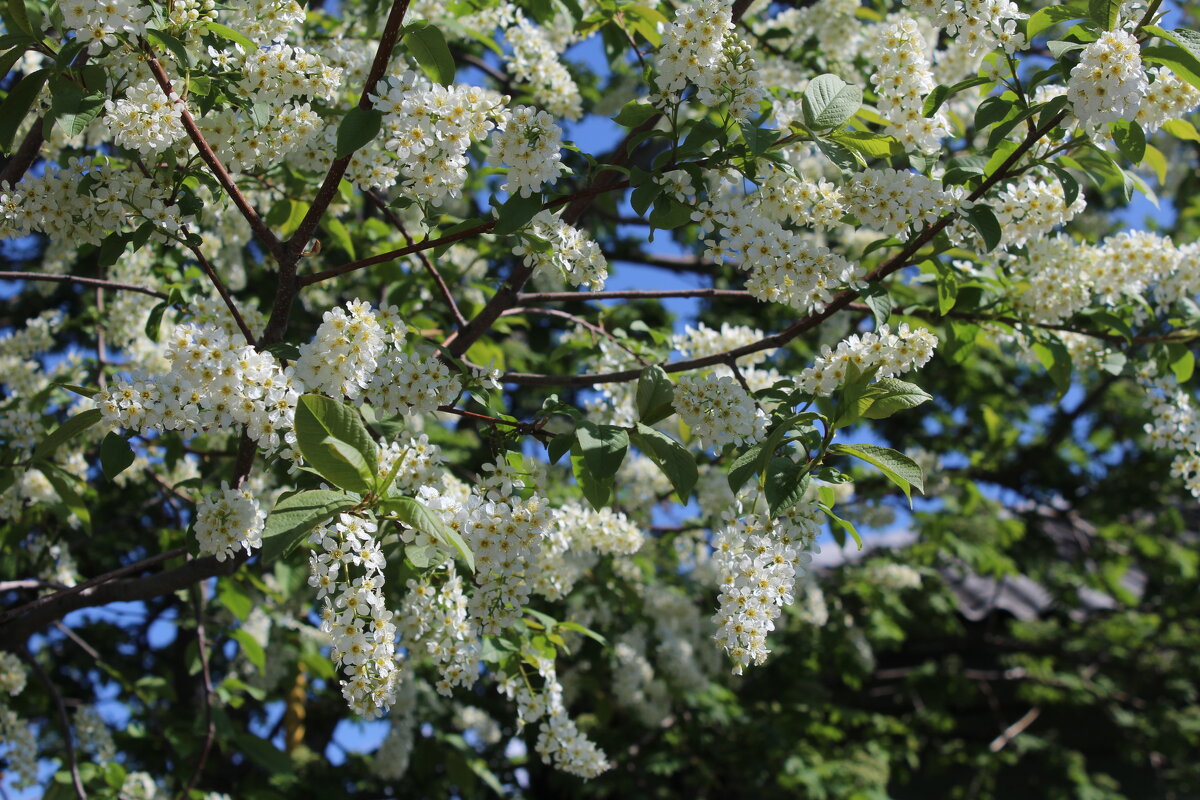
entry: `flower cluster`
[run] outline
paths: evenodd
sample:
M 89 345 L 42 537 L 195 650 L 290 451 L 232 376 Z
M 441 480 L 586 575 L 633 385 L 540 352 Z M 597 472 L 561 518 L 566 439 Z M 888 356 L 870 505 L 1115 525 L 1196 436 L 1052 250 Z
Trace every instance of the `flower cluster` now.
M 106 112 L 104 119 L 114 140 L 117 145 L 135 150 L 144 155 L 160 152 L 186 136 L 182 121 L 180 97 L 174 92 L 168 97 L 154 80 L 147 80 L 129 87 L 123 99 L 105 101 Z
M 260 507 L 252 492 L 246 489 L 231 488 L 223 482 L 221 489 L 206 496 L 197 506 L 194 529 L 199 548 L 202 553 L 215 555 L 218 561 L 224 561 L 242 548 L 248 554 L 262 545 L 261 535 L 265 524 L 266 514 Z
M 276 107 L 262 126 L 255 125 L 247 113 L 234 109 L 227 109 L 207 115 L 198 123 L 207 140 L 214 148 L 218 156 L 230 170 L 239 171 L 254 169 L 277 163 L 285 157 L 313 143 L 322 131 L 322 120 L 308 103 L 291 102 Z
M 11 696 L 17 696 L 22 692 L 26 684 L 27 676 L 26 670 L 19 657 L 11 652 L 0 650 L 0 694 L 7 694 Z
M 541 190 L 546 183 L 552 182 L 558 177 L 561 158 L 562 131 L 549 113 L 529 106 L 516 106 L 496 137 L 491 158 L 493 162 L 508 165 L 507 182 L 500 187 L 504 191 L 526 197 Z
M 1024 36 L 1017 31 L 1018 20 L 1027 18 L 1011 0 L 910 0 L 909 6 L 926 16 L 953 38 L 954 43 L 963 47 L 970 56 L 977 57 L 999 46 L 1010 55 L 1025 46 Z
M 369 303 L 356 299 L 343 307 L 337 307 L 325 312 L 314 337 L 300 348 L 300 354 L 295 363 L 295 377 L 307 387 L 333 397 L 343 396 L 352 400 L 359 397 L 378 368 L 377 360 L 389 342 L 402 346 L 405 334 L 393 307 L 385 307 L 376 313 Z
M 242 88 L 259 102 L 273 104 L 299 97 L 328 100 L 333 98 L 342 81 L 342 70 L 327 65 L 319 55 L 287 44 L 277 44 L 247 53 L 242 67 L 243 73 Z
M 736 120 L 745 121 L 755 114 L 766 92 L 759 78 L 750 46 L 735 33 L 728 6 L 715 0 L 703 0 L 695 4 L 679 8 L 673 21 L 665 28 L 656 58 L 658 95 L 652 98 L 657 105 L 665 107 L 677 104 L 689 82 L 697 87 L 696 99 L 705 106 L 714 107 L 727 103 L 730 115 Z
M 1101 33 L 1098 39 L 1085 47 L 1079 63 L 1071 70 L 1067 94 L 1076 115 L 1085 129 L 1091 129 L 1103 123 L 1135 118 L 1149 86 L 1142 66 L 1139 45 L 1133 34 L 1123 30 L 1112 30 Z
M 569 503 L 553 511 L 553 524 L 549 526 L 536 558 L 527 572 L 533 591 L 551 600 L 558 600 L 569 594 L 577 582 L 597 563 L 600 555 L 629 555 L 637 552 L 644 544 L 644 536 L 640 528 L 630 522 L 624 514 L 605 508 L 596 511 L 575 503 Z
M 435 685 L 439 695 L 450 696 L 455 686 L 468 687 L 474 685 L 479 676 L 481 653 L 479 625 L 469 612 L 469 602 L 462 579 L 458 575 L 451 561 L 447 563 L 444 582 L 437 589 L 433 585 L 433 575 L 427 575 L 420 580 L 410 579 L 400 619 L 401 638 L 410 655 L 424 651 L 438 669 L 440 678 Z
M 1183 480 L 1186 490 L 1196 497 L 1200 497 L 1200 411 L 1189 391 L 1180 386 L 1174 375 L 1157 375 L 1152 363 L 1139 371 L 1138 380 L 1150 404 L 1153 420 L 1144 427 L 1152 446 L 1157 449 L 1177 451 L 1171 470 L 1172 476 Z
M 796 579 L 802 565 L 807 562 L 819 525 L 817 521 L 819 512 L 814 500 L 801 500 L 784 519 L 774 520 L 763 515 L 730 516 L 716 532 L 713 557 L 719 576 L 719 609 L 713 620 L 719 628 L 714 637 L 732 658 L 734 674 L 741 674 L 745 666 L 762 664 L 769 653 L 766 638 L 783 607 L 793 602 Z
M 88 52 L 93 55 L 100 53 L 105 47 L 114 47 L 118 44 L 117 34 L 136 36 L 144 34 L 146 21 L 150 14 L 150 9 L 137 0 L 110 0 L 100 3 L 83 0 L 71 0 L 59 4 L 67 30 L 73 31 L 79 42 L 88 42 Z
M 354 713 L 372 719 L 392 704 L 399 675 L 395 648 L 396 628 L 382 592 L 386 563 L 376 535 L 377 525 L 373 520 L 353 514 L 341 513 L 336 520 L 317 527 L 309 537 L 309 544 L 315 549 L 309 560 L 310 575 L 309 584 L 316 588 L 321 607 L 322 630 L 331 635 L 333 646 L 331 657 L 344 673 L 341 685 L 344 696 Z
M 552 764 L 562 771 L 585 778 L 595 777 L 610 767 L 605 754 L 580 731 L 567 712 L 563 698 L 563 688 L 558 679 L 554 661 L 532 653 L 543 684 L 541 691 L 535 694 L 522 670 L 521 677 L 501 675 L 499 686 L 501 693 L 516 703 L 518 708 L 518 721 L 520 725 L 540 721 L 538 738 L 535 747 L 545 764 Z
M 97 710 L 91 706 L 81 706 L 76 709 L 74 716 L 74 725 L 79 749 L 92 753 L 96 762 L 101 764 L 116 759 L 117 749 L 110 730 Z
M 865 571 L 867 580 L 881 589 L 898 592 L 909 589 L 918 588 L 922 582 L 921 572 L 907 565 L 893 562 L 868 566 Z
M 711 374 L 685 376 L 676 385 L 674 391 L 674 406 L 695 437 L 708 446 L 718 449 L 730 444 L 754 444 L 765 435 L 769 420 L 764 411 L 756 406 L 752 397 L 732 377 L 715 375 Z
M 1040 240 L 1048 233 L 1058 227 L 1064 225 L 1086 208 L 1086 202 L 1081 191 L 1070 206 L 1066 205 L 1064 192 L 1060 183 L 1056 180 L 1050 181 L 1031 174 L 1027 174 L 1017 181 L 1004 187 L 990 204 L 1000 224 L 1003 235 L 1002 244 L 1020 246 Z
M 862 375 L 873 369 L 878 378 L 895 377 L 923 366 L 929 361 L 938 342 L 937 337 L 924 328 L 910 329 L 907 323 L 902 323 L 893 334 L 885 324 L 876 331 L 853 335 L 839 343 L 835 350 L 824 344 L 813 366 L 805 369 L 796 379 L 797 385 L 805 392 L 823 396 L 831 395 L 846 379 L 852 363 Z
M 512 48 L 512 54 L 507 63 L 508 70 L 517 84 L 527 86 L 536 101 L 554 116 L 575 120 L 582 115 L 582 100 L 578 87 L 563 62 L 559 59 L 556 49 L 544 30 L 530 21 L 518 9 L 515 23 L 505 31 L 505 37 Z
M 868 169 L 856 174 L 843 188 L 843 197 L 849 212 L 859 219 L 863 225 L 893 236 L 903 233 L 909 227 L 931 222 L 946 214 L 966 207 L 966 191 L 961 187 L 943 188 L 939 182 L 913 172 L 890 169 Z
M 348 172 L 360 186 L 381 188 L 394 184 L 402 168 L 405 174 L 404 188 L 416 198 L 436 203 L 459 195 L 466 178 L 467 152 L 472 145 L 483 140 L 505 117 L 503 96 L 479 87 L 462 85 L 439 86 L 411 69 L 389 77 L 373 98 L 377 109 L 382 112 L 382 147 L 365 148 L 355 152 Z M 336 132 L 332 127 L 327 135 L 336 142 Z
M 579 229 L 564 222 L 558 214 L 549 210 L 542 210 L 532 220 L 527 229 L 530 234 L 549 243 L 549 249 L 543 246 L 535 247 L 531 244 L 523 244 L 514 249 L 514 254 L 523 256 L 525 266 L 533 268 L 538 272 L 551 271 L 569 285 L 584 287 L 592 291 L 601 291 L 608 276 L 608 264 L 596 242 Z
M 940 110 L 931 117 L 926 117 L 923 112 L 925 97 L 936 87 L 924 38 L 916 22 L 908 18 L 902 18 L 896 22 L 881 28 L 873 55 L 877 69 L 870 78 L 878 93 L 877 107 L 880 114 L 888 119 L 891 124 L 890 131 L 909 148 L 930 152 L 939 150 L 942 140 L 949 134 L 944 111 Z
M 813 237 L 786 229 L 778 222 L 763 214 L 750 198 L 732 190 L 720 193 L 714 202 L 702 204 L 693 215 L 704 231 L 719 230 L 721 240 L 707 240 L 707 256 L 720 263 L 738 256 L 739 267 L 750 272 L 745 288 L 757 299 L 785 304 L 804 312 L 823 309 L 837 287 L 855 282 L 866 273 L 863 264 L 853 263 L 822 245 Z
M 32 727 L 10 708 L 0 702 L 0 741 L 5 747 L 4 755 L 8 770 L 15 774 L 13 785 L 20 790 L 37 784 L 38 770 L 37 741 Z
M 1150 81 L 1134 120 L 1140 124 L 1146 134 L 1154 133 L 1167 121 L 1178 119 L 1200 107 L 1200 90 L 1177 77 L 1167 67 L 1152 67 L 1147 71 Z

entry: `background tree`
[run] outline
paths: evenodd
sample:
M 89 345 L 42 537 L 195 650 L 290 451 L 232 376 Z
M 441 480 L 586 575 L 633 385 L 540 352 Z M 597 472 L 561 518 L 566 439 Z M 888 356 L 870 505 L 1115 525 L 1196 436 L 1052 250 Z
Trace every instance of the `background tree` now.
M 4 792 L 52 797 L 519 796 L 793 797 L 1174 797 L 1199 791 L 1195 534 L 1200 462 L 1193 383 L 1200 268 L 1195 242 L 1200 43 L 1189 6 L 1100 2 L 1031 8 L 1008 2 L 625 3 L 612 0 L 313 2 L 271 0 L 74 3 L 10 0 L 0 41 L 0 254 L 5 258 L 0 421 L 0 733 Z

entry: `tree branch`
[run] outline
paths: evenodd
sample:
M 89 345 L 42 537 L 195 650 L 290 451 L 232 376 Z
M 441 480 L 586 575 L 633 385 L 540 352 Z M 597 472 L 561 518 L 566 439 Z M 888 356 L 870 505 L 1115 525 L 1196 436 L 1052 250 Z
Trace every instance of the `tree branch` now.
M 38 281 L 66 283 L 97 287 L 104 289 L 135 292 L 162 299 L 167 299 L 167 294 L 151 288 L 137 285 L 92 278 L 70 275 L 14 271 L 0 271 L 0 280 Z
M 249 224 L 255 235 L 267 250 L 279 261 L 282 249 L 279 240 L 264 222 L 239 189 L 206 140 L 189 111 L 185 102 L 181 100 L 178 105 L 181 115 L 181 121 L 191 140 L 196 147 L 200 156 Z M 147 63 L 156 81 L 168 99 L 174 94 L 174 90 L 165 71 L 147 44 L 143 43 L 147 56 Z
M 715 298 L 748 299 L 752 296 L 745 290 L 734 290 L 706 288 L 702 289 L 672 290 L 621 290 L 590 292 L 585 291 L 573 292 L 518 293 L 516 301 L 523 305 L 531 303 L 548 302 L 566 302 L 596 300 L 690 298 Z
M 62 696 L 46 672 L 29 650 L 22 647 L 21 654 L 37 675 L 48 691 L 54 703 L 57 720 L 64 740 L 73 787 L 78 800 L 87 800 L 87 795 L 80 776 L 71 728 Z

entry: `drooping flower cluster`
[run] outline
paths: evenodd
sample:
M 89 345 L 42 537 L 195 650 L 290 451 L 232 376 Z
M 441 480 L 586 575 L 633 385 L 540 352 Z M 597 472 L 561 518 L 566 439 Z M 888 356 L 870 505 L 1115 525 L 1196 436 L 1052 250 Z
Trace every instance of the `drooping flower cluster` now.
M 715 535 L 713 559 L 719 576 L 719 609 L 713 620 L 718 627 L 715 639 L 727 652 L 733 662 L 733 673 L 741 675 L 745 666 L 762 664 L 770 652 L 766 646 L 766 639 L 783 607 L 793 602 L 795 583 L 819 529 L 817 505 L 811 500 L 802 500 L 778 521 L 761 514 L 730 515 Z
M 1062 235 L 1032 240 L 1028 243 L 1024 257 L 1014 256 L 1005 261 L 1008 267 L 1020 280 L 1020 288 L 1015 297 L 1016 303 L 1033 321 L 1056 324 L 1068 319 L 1088 304 L 1092 295 L 1092 285 L 1088 276 L 1095 268 L 1095 248 L 1078 243 Z
M 558 214 L 549 210 L 542 210 L 532 220 L 528 229 L 529 233 L 549 243 L 549 248 L 522 245 L 514 249 L 514 254 L 523 255 L 524 264 L 538 271 L 552 271 L 570 286 L 586 287 L 590 291 L 601 291 L 608 276 L 608 265 L 597 243 L 579 229 L 564 222 Z
M 553 511 L 553 524 L 549 526 L 537 555 L 527 572 L 533 591 L 551 600 L 558 600 L 570 593 L 576 583 L 599 559 L 601 555 L 627 555 L 637 552 L 643 544 L 644 536 L 640 528 L 630 522 L 624 514 L 603 508 L 597 511 L 575 503 L 569 503 Z
M 575 120 L 582 115 L 582 100 L 578 87 L 563 62 L 559 59 L 556 49 L 543 29 L 530 21 L 518 9 L 515 24 L 505 30 L 505 37 L 512 48 L 512 54 L 507 63 L 508 71 L 519 85 L 526 85 L 536 101 L 554 116 Z
M 1102 32 L 1098 39 L 1085 47 L 1078 64 L 1072 68 L 1067 92 L 1076 116 L 1085 129 L 1092 129 L 1103 123 L 1135 118 L 1149 86 L 1142 65 L 1139 45 L 1133 34 L 1123 30 L 1111 30 Z
M 538 666 L 537 671 L 543 682 L 541 691 L 535 693 L 524 676 L 500 675 L 500 692 L 517 704 L 519 725 L 540 722 L 536 748 L 544 763 L 551 764 L 562 771 L 585 778 L 595 777 L 610 767 L 605 754 L 580 731 L 568 714 L 563 698 L 563 688 L 558 679 L 554 661 L 531 653 Z
M 859 263 L 853 263 L 821 244 L 812 236 L 792 231 L 760 212 L 753 199 L 735 191 L 724 191 L 712 203 L 703 203 L 693 215 L 704 231 L 718 230 L 721 240 L 707 240 L 706 256 L 722 264 L 726 259 L 735 260 L 740 268 L 749 272 L 745 288 L 758 300 L 785 304 L 803 312 L 823 309 L 837 288 L 854 282 L 865 274 L 865 267 Z
M 769 420 L 764 411 L 756 406 L 752 397 L 731 376 L 719 376 L 710 374 L 684 376 L 676 385 L 674 391 L 674 406 L 693 434 L 706 446 L 719 449 L 729 444 L 754 444 L 765 435 Z
M 266 514 L 260 507 L 253 493 L 246 489 L 232 488 L 223 482 L 221 489 L 206 496 L 197 506 L 194 529 L 200 552 L 215 555 L 218 561 L 223 561 L 244 549 L 247 555 L 262 545 L 261 535 L 265 524 Z
M 25 687 L 27 679 L 27 672 L 19 657 L 11 652 L 0 650 L 0 694 L 7 694 L 11 696 L 19 695 Z
M 920 572 L 907 565 L 893 562 L 871 565 L 865 571 L 867 580 L 875 586 L 888 591 L 898 592 L 919 587 L 922 582 L 922 576 Z
M 333 645 L 331 657 L 342 671 L 342 692 L 352 710 L 363 717 L 374 718 L 392 704 L 400 674 L 395 648 L 396 626 L 383 594 L 385 560 L 377 538 L 377 525 L 374 520 L 354 514 L 342 513 L 335 520 L 317 527 L 309 537 L 309 544 L 315 549 L 309 560 L 310 575 L 309 584 L 316 588 L 321 607 L 321 629 L 330 635 Z
M 894 333 L 884 324 L 876 331 L 853 335 L 839 343 L 835 350 L 824 344 L 813 366 L 805 369 L 796 379 L 797 385 L 805 392 L 823 396 L 831 395 L 848 377 L 850 364 L 856 366 L 861 374 L 875 368 L 877 378 L 895 377 L 926 365 L 939 341 L 935 335 L 923 328 L 912 329 L 905 323 L 901 323 Z
M 916 22 L 908 18 L 901 19 L 880 29 L 873 56 L 877 69 L 870 78 L 878 93 L 877 106 L 879 113 L 888 119 L 891 124 L 889 131 L 904 143 L 906 148 L 929 152 L 939 150 L 942 140 L 949 134 L 944 111 L 940 110 L 931 117 L 926 117 L 923 112 L 924 100 L 936 85 L 930 67 L 930 59 L 923 36 Z
M 1002 232 L 1001 244 L 1020 246 L 1030 244 L 1041 239 L 1051 231 L 1067 223 L 1087 207 L 1082 191 L 1078 194 L 1071 205 L 1067 206 L 1061 184 L 1056 180 L 1047 180 L 1031 174 L 1026 174 L 1017 181 L 1004 187 L 990 204 L 1000 224 Z
M 383 137 L 376 140 L 380 145 L 355 151 L 348 173 L 359 186 L 381 188 L 393 185 L 403 171 L 405 191 L 417 198 L 436 203 L 459 196 L 467 177 L 468 151 L 473 144 L 483 141 L 493 129 L 505 119 L 505 98 L 498 93 L 474 86 L 456 84 L 444 87 L 433 83 L 422 74 L 407 70 L 389 77 L 374 97 L 375 107 L 383 113 Z M 336 131 L 331 127 L 326 135 L 336 142 Z
M 655 81 L 660 92 L 651 98 L 660 108 L 677 104 L 689 83 L 697 87 L 696 99 L 705 106 L 715 107 L 728 103 L 731 117 L 740 121 L 748 120 L 757 110 L 760 102 L 765 96 L 765 90 L 760 81 L 749 45 L 735 33 L 728 5 L 714 0 L 702 0 L 696 4 L 683 6 L 678 9 L 674 20 L 665 28 L 655 62 L 658 73 Z
M 344 396 L 352 400 L 359 397 L 378 368 L 377 360 L 389 342 L 402 346 L 405 334 L 393 307 L 385 307 L 377 314 L 368 303 L 356 299 L 343 307 L 337 307 L 325 312 L 313 339 L 303 345 L 295 365 L 295 377 L 310 389 L 334 397 Z
M 117 34 L 136 36 L 144 33 L 146 20 L 150 15 L 150 9 L 137 0 L 111 0 L 101 3 L 84 0 L 70 0 L 59 4 L 66 28 L 74 32 L 77 39 L 88 44 L 88 53 L 95 56 L 106 47 L 114 47 L 118 44 Z
M 105 101 L 106 113 L 104 119 L 114 140 L 117 145 L 135 150 L 144 155 L 160 152 L 186 136 L 182 121 L 181 109 L 182 101 L 175 92 L 168 97 L 154 80 L 147 80 L 129 87 L 123 99 Z
M 455 687 L 472 687 L 479 678 L 481 656 L 480 627 L 469 607 L 470 603 L 463 580 L 457 573 L 451 561 L 446 566 L 446 576 L 440 587 L 433 587 L 433 575 L 427 575 L 421 580 L 410 580 L 400 622 L 400 632 L 405 646 L 411 654 L 424 651 L 429 657 L 440 675 L 435 685 L 439 694 L 450 697 Z
M 4 746 L 3 755 L 7 763 L 7 769 L 16 775 L 13 784 L 16 788 L 27 788 L 36 785 L 38 776 L 37 742 L 32 726 L 6 705 L 0 702 L 0 745 Z
M 500 188 L 504 191 L 526 197 L 541 190 L 545 184 L 551 183 L 558 177 L 562 143 L 562 130 L 549 113 L 527 106 L 516 106 L 496 137 L 491 161 L 508 166 L 507 181 Z
M 74 716 L 74 725 L 79 749 L 92 753 L 96 763 L 102 764 L 114 760 L 117 754 L 117 749 L 111 731 L 94 706 L 81 706 L 76 709 Z
M 960 45 L 972 56 L 977 57 L 999 46 L 1010 55 L 1025 46 L 1024 36 L 1017 31 L 1018 21 L 1027 18 L 1011 0 L 910 0 L 907 5 L 928 17 L 936 25 L 945 29 L 956 45 Z
M 1180 386 L 1174 374 L 1158 375 L 1152 363 L 1140 369 L 1137 378 L 1150 404 L 1153 420 L 1144 427 L 1153 448 L 1177 452 L 1171 467 L 1171 476 L 1183 480 L 1186 489 L 1195 497 L 1200 497 L 1200 412 L 1190 391 Z
M 1177 77 L 1166 67 L 1152 67 L 1147 72 L 1150 81 L 1134 120 L 1140 124 L 1147 135 L 1160 129 L 1165 122 L 1180 118 L 1200 107 L 1200 90 Z
M 893 236 L 903 233 L 910 225 L 916 227 L 923 223 L 929 223 L 950 212 L 966 207 L 966 192 L 960 187 L 943 188 L 939 182 L 910 171 L 868 169 L 856 174 L 843 188 L 843 195 L 848 211 L 868 227 Z
M 242 88 L 259 102 L 273 104 L 299 97 L 328 100 L 332 98 L 342 82 L 342 70 L 325 64 L 321 56 L 306 51 L 302 48 L 280 43 L 247 53 L 243 65 Z

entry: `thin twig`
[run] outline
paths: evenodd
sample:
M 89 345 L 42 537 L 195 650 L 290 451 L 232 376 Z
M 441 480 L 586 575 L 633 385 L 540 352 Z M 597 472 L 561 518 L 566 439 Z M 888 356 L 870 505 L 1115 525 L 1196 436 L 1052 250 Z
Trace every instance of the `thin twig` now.
M 71 728 L 62 696 L 44 669 L 28 649 L 23 648 L 21 654 L 37 675 L 51 696 L 54 703 L 58 722 L 65 743 L 67 758 L 73 785 L 78 800 L 87 800 L 87 795 L 80 776 Z
M 185 245 L 197 260 L 211 281 L 230 312 L 243 335 L 251 346 L 256 346 L 256 339 L 248 327 L 235 303 L 231 294 L 225 284 L 211 264 L 204 256 L 198 245 L 192 244 L 189 239 L 189 232 L 186 226 L 181 226 L 180 233 Z
M 466 321 L 457 304 L 449 287 L 437 268 L 424 252 L 417 252 L 417 257 L 423 267 L 433 280 L 450 311 L 456 323 L 459 327 L 466 325 Z M 399 232 L 404 238 L 408 245 L 413 245 L 414 241 L 401 220 L 375 191 L 368 190 L 365 195 Z
M 215 735 L 215 727 L 212 702 L 213 688 L 208 658 L 208 644 L 204 619 L 204 586 L 192 585 L 191 592 L 196 615 L 196 634 L 199 659 L 201 664 L 206 733 L 200 756 L 185 787 L 177 796 L 177 800 L 187 798 L 197 783 L 209 756 Z
M 348 154 L 331 162 L 323 181 L 316 194 L 309 209 L 293 234 L 284 245 L 290 261 L 298 257 L 306 245 L 336 194 L 339 185 L 348 167 L 353 154 Z M 394 49 L 399 39 L 403 21 L 409 6 L 409 0 L 393 0 L 389 14 L 384 26 L 374 58 L 359 97 L 358 108 L 368 110 L 372 108 L 371 94 L 386 72 Z
M 98 662 L 102 658 L 101 654 L 74 631 L 60 621 L 55 621 L 55 627 L 62 632 L 94 660 Z
M 993 753 L 998 753 L 1003 749 L 1014 739 L 1030 726 L 1039 716 L 1041 712 L 1040 708 L 1035 706 L 1018 720 L 1007 728 L 989 744 L 989 750 Z
M 575 315 L 555 309 L 518 306 L 505 310 L 500 316 L 512 316 L 524 314 L 531 314 L 556 317 L 568 320 L 594 333 L 610 340 L 623 350 L 645 365 L 650 364 L 643 356 L 633 350 L 612 333 L 602 327 L 589 322 Z
M 752 297 L 748 291 L 710 288 L 702 289 L 668 290 L 621 290 L 590 292 L 557 292 L 521 293 L 517 295 L 517 301 L 522 304 L 545 302 L 566 302 L 594 300 L 641 299 L 693 298 L 717 298 L 746 299 Z
M 103 289 L 129 291 L 143 294 L 162 299 L 167 299 L 167 294 L 151 288 L 137 285 L 97 279 L 78 276 L 16 271 L 0 271 L 0 280 L 40 281 L 77 284 L 87 286 L 93 286 Z
M 181 115 L 181 123 L 198 151 L 200 156 L 249 224 L 255 235 L 269 252 L 278 259 L 281 251 L 281 243 L 244 196 L 205 138 L 189 111 L 185 102 L 180 100 L 177 105 Z M 168 76 L 160 63 L 153 54 L 148 43 L 143 43 L 147 57 L 147 63 L 154 78 L 168 99 L 175 93 Z

